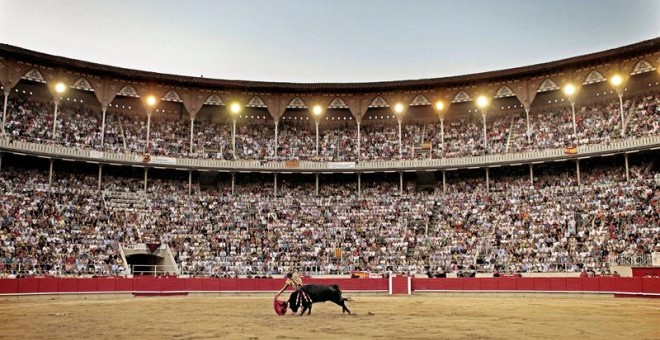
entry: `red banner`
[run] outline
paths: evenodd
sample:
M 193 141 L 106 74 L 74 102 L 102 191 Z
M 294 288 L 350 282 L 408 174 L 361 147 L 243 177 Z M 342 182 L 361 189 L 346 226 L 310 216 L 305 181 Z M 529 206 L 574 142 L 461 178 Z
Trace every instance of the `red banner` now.
M 298 161 L 289 161 L 285 162 L 285 167 L 288 168 L 299 168 L 300 166 L 300 162 Z

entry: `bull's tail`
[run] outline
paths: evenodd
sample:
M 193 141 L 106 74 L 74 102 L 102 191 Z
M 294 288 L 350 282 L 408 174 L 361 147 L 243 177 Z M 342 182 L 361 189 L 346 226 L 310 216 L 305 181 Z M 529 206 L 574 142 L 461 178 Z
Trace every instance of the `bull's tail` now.
M 332 287 L 338 291 L 340 296 L 341 296 L 342 293 L 338 285 L 336 284 L 332 285 Z M 349 297 L 347 298 L 341 297 L 341 300 L 344 301 L 354 301 L 353 299 Z

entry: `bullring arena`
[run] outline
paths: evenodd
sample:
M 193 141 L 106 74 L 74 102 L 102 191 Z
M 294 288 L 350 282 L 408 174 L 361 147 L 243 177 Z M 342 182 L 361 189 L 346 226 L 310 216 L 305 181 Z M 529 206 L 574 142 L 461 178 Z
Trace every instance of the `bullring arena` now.
M 324 304 L 316 306 L 312 316 L 277 316 L 270 309 L 271 295 L 209 296 L 142 298 L 123 297 L 115 299 L 102 297 L 49 299 L 14 299 L 2 301 L 0 315 L 7 325 L 3 329 L 2 338 L 35 338 L 66 339 L 83 337 L 100 338 L 142 338 L 146 337 L 214 339 L 223 338 L 265 339 L 297 339 L 320 338 L 335 339 L 390 338 L 433 339 L 516 338 L 601 338 L 658 339 L 658 318 L 660 311 L 657 301 L 645 299 L 615 299 L 610 296 L 560 295 L 486 294 L 424 295 L 410 297 L 394 297 L 374 295 L 355 296 L 350 306 L 355 315 L 342 315 L 336 305 Z
M 3 96 L 0 158 L 0 339 L 140 338 L 355 339 L 367 338 L 460 339 L 467 338 L 660 339 L 660 37 L 614 48 L 533 65 L 440 78 L 372 82 L 308 83 L 219 79 L 170 74 L 112 66 L 0 43 L 0 83 Z M 334 302 L 316 303 L 310 315 L 276 314 L 274 295 L 287 284 L 279 301 L 285 301 L 297 286 L 292 304 L 321 300 L 345 302 L 353 314 L 345 314 Z

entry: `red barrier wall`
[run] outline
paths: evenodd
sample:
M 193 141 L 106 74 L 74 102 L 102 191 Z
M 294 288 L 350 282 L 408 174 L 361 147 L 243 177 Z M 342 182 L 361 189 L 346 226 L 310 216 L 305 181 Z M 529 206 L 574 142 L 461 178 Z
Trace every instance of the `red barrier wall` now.
M 39 294 L 95 293 L 155 293 L 178 292 L 276 292 L 284 286 L 285 279 L 231 279 L 209 278 L 179 278 L 169 277 L 163 278 L 147 277 L 125 278 L 65 278 L 44 277 L 40 278 L 0 279 L 0 295 Z M 387 292 L 389 287 L 388 279 L 315 279 L 307 278 L 305 284 L 337 284 L 342 291 L 379 292 Z
M 395 276 L 397 277 L 392 277 L 392 281 L 391 282 L 392 285 L 391 289 L 391 293 L 395 295 L 403 295 L 408 294 L 408 277 L 402 276 Z
M 557 292 L 624 293 L 647 294 L 660 294 L 660 278 L 641 278 L 637 277 L 629 278 L 614 277 L 580 278 L 568 277 L 566 278 L 455 278 L 447 279 L 425 278 L 412 278 L 412 291 L 520 291 Z
M 127 278 L 60 278 L 44 277 L 42 278 L 0 279 L 0 295 L 95 293 L 146 293 L 197 292 L 275 292 L 284 285 L 284 279 L 227 279 L 205 278 L 159 278 L 149 277 Z M 636 277 L 630 278 L 608 277 L 596 278 L 459 278 L 445 279 L 411 278 L 411 291 L 475 291 L 570 292 L 637 294 L 660 295 L 660 279 Z M 389 288 L 389 279 L 305 279 L 306 284 L 337 284 L 344 291 L 375 292 L 387 292 Z M 408 277 L 393 277 L 392 282 L 392 292 L 407 294 Z
M 660 267 L 633 267 L 632 269 L 632 273 L 633 277 L 642 277 L 648 274 L 649 275 L 655 275 L 660 276 Z

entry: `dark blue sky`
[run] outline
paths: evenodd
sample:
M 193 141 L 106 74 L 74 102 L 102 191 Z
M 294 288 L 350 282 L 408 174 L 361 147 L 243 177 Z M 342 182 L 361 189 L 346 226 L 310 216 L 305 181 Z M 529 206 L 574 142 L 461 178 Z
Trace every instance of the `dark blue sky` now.
M 175 1 L 146 1 L 0 0 L 0 41 L 43 52 L 112 65 L 160 72 L 217 78 L 306 82 L 343 82 L 430 78 L 486 71 L 544 62 L 616 47 L 660 36 L 660 0 L 613 1 L 609 0 L 565 1 L 502 0 L 494 1 L 346 0 L 318 1 L 307 0 Z

